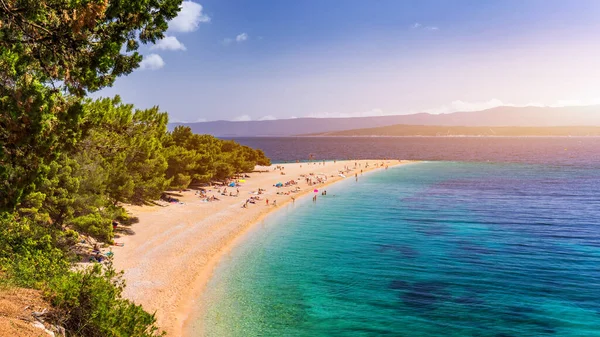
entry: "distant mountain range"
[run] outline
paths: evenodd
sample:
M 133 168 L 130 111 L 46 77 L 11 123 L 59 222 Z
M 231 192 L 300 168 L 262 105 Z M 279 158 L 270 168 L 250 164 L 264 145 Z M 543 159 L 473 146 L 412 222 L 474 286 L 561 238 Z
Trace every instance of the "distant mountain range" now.
M 533 127 L 501 126 L 434 126 L 412 125 L 394 125 L 390 126 L 339 131 L 311 134 L 305 136 L 413 136 L 509 136 L 513 137 L 524 136 L 600 136 L 600 126 L 567 126 Z
M 396 125 L 431 126 L 499 127 L 504 126 L 537 127 L 564 126 L 600 126 L 600 106 L 586 106 L 584 107 L 500 107 L 479 111 L 438 114 L 421 113 L 406 115 L 347 118 L 305 118 L 259 121 L 220 121 L 189 123 L 174 123 L 169 126 L 173 128 L 178 125 L 185 125 L 190 127 L 194 133 L 203 134 L 209 134 L 220 137 L 284 136 L 329 133 L 347 130 L 383 127 Z

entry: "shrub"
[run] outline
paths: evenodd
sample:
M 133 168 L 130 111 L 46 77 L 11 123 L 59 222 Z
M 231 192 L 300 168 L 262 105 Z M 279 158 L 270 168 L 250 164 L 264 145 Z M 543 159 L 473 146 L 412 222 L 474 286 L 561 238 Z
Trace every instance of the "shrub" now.
M 19 286 L 36 288 L 42 285 L 47 279 L 66 272 L 70 265 L 63 250 L 58 248 L 54 239 L 47 228 L 40 226 L 27 218 L 19 219 L 12 215 L 3 214 L 0 219 L 0 269 L 7 278 L 14 284 Z
M 71 222 L 70 225 L 74 227 L 74 229 L 80 232 L 90 235 L 103 241 L 110 242 L 112 241 L 113 235 L 111 224 L 111 220 L 102 216 L 101 214 L 97 213 L 92 213 L 86 215 L 74 218 Z
M 125 286 L 121 273 L 116 273 L 110 261 L 106 266 L 96 264 L 82 271 L 70 272 L 55 278 L 49 282 L 46 292 L 48 298 L 55 308 L 54 320 L 68 331 L 70 336 L 101 337 L 122 337 L 126 336 L 137 337 L 147 337 L 164 336 L 165 332 L 160 332 L 155 324 L 156 320 L 155 315 L 145 312 L 142 307 L 122 298 L 121 294 Z

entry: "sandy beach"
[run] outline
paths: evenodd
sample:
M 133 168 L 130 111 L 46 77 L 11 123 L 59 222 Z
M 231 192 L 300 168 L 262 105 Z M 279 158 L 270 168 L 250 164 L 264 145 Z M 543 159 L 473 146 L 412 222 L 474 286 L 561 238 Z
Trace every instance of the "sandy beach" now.
M 227 253 L 253 225 L 257 223 L 267 214 L 303 195 L 314 195 L 313 190 L 344 179 L 355 179 L 355 174 L 360 178 L 361 171 L 366 172 L 410 162 L 394 160 L 362 160 L 348 161 L 282 164 L 256 168 L 259 172 L 250 173 L 248 178 L 237 187 L 227 187 L 227 195 L 221 195 L 216 187 L 208 188 L 207 195 L 218 197 L 219 201 L 203 202 L 195 190 L 184 191 L 177 197 L 180 201 L 162 206 L 127 206 L 129 212 L 140 221 L 128 228 L 129 234 L 115 238 L 116 243 L 124 243 L 124 247 L 113 247 L 115 268 L 123 270 L 127 284 L 124 296 L 143 306 L 150 312 L 156 311 L 159 326 L 171 336 L 182 336 L 191 313 L 196 311 L 199 305 L 197 301 L 210 278 L 215 267 L 223 255 Z M 250 196 L 261 198 L 254 204 L 248 203 L 247 208 L 242 207 Z M 298 183 L 289 186 L 275 187 L 278 182 L 285 184 L 290 181 Z M 324 182 L 313 185 L 308 184 L 306 178 L 312 179 L 313 184 L 320 178 Z M 229 192 L 236 193 L 239 188 L 239 196 L 229 196 Z M 259 188 L 265 190 L 261 195 L 256 194 Z M 298 190 L 294 193 L 284 194 L 293 190 Z M 344 171 L 344 178 L 339 172 Z

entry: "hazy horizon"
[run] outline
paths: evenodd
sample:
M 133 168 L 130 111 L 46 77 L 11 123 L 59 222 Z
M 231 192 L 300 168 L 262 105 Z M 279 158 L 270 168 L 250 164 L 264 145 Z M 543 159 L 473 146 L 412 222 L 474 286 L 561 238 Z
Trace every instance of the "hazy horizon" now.
M 356 116 L 337 115 L 335 116 L 312 116 L 294 117 L 296 116 L 289 117 L 268 119 L 246 120 L 235 120 L 219 119 L 211 120 L 189 121 L 170 120 L 169 124 L 189 124 L 200 123 L 223 122 L 233 122 L 237 123 L 242 122 L 280 121 L 284 121 L 302 119 L 338 119 L 380 117 L 404 116 L 425 114 L 433 116 L 436 115 L 450 115 L 455 113 L 470 112 L 482 112 L 496 109 L 509 108 L 598 108 L 600 113 L 600 104 L 593 104 L 589 105 L 568 105 L 564 106 L 534 105 L 519 106 L 513 105 L 500 105 L 478 110 L 467 109 L 463 110 L 438 112 L 424 111 L 420 111 L 402 114 L 401 113 L 395 114 L 378 115 Z M 588 113 L 596 113 L 594 111 Z

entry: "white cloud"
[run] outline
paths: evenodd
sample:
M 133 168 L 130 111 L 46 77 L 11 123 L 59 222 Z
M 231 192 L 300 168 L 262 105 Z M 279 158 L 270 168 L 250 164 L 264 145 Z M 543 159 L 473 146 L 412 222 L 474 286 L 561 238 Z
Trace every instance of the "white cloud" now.
M 140 69 L 143 70 L 156 70 L 161 68 L 164 67 L 165 63 L 159 54 L 150 54 L 150 55 L 144 56 L 143 60 L 140 63 Z
M 242 115 L 237 117 L 236 117 L 231 120 L 232 121 L 250 121 L 253 119 L 248 115 Z
M 174 118 L 170 118 L 169 123 L 195 123 L 204 122 L 208 121 L 204 118 L 199 118 L 195 120 L 191 120 L 183 119 L 185 120 Z
M 333 112 L 329 112 L 313 113 L 306 116 L 312 118 L 338 118 L 361 117 L 370 117 L 375 116 L 390 115 L 385 113 L 380 109 L 370 109 L 372 110 L 365 111 L 345 113 Z
M 366 111 L 345 113 L 333 112 L 312 113 L 304 117 L 315 118 L 337 118 L 360 117 L 385 116 L 393 115 L 410 114 L 420 113 L 424 112 L 432 114 L 444 114 L 456 112 L 479 111 L 490 109 L 503 106 L 512 107 L 556 107 L 583 106 L 600 105 L 600 97 L 583 100 L 574 99 L 566 100 L 559 100 L 553 103 L 545 104 L 538 102 L 530 102 L 519 104 L 504 102 L 502 100 L 494 98 L 486 101 L 468 101 L 456 100 L 448 104 L 440 106 L 435 108 L 412 110 L 400 112 L 394 111 L 385 112 L 380 109 L 374 109 Z
M 228 46 L 232 44 L 235 40 L 236 43 L 241 43 L 248 40 L 249 39 L 249 35 L 246 33 L 240 33 L 234 38 L 236 39 L 228 38 L 224 38 L 221 42 L 224 46 Z
M 437 26 L 424 26 L 420 23 L 417 22 L 411 25 L 411 29 L 421 29 L 429 31 L 435 31 L 439 30 L 439 27 Z
M 557 107 L 580 106 L 600 105 L 600 97 L 593 99 L 579 100 L 575 99 L 565 100 L 559 100 L 550 104 L 544 104 L 537 102 L 530 102 L 523 104 L 518 104 L 503 102 L 502 100 L 494 98 L 486 101 L 468 101 L 456 100 L 448 104 L 429 109 L 422 109 L 398 112 L 399 111 L 384 111 L 378 108 L 365 111 L 351 112 L 329 112 L 313 113 L 300 117 L 295 116 L 285 117 L 282 119 L 312 118 L 344 118 L 367 117 L 416 114 L 415 113 L 445 114 L 457 112 L 480 111 L 503 106 L 506 107 Z M 250 115 L 241 115 L 229 120 L 238 122 L 245 121 L 253 121 Z M 280 119 L 272 115 L 267 115 L 257 119 L 259 121 L 276 120 Z M 203 118 L 195 121 L 200 122 L 205 121 Z
M 488 109 L 500 106 L 506 106 L 507 104 L 498 99 L 491 99 L 487 101 L 472 102 L 468 102 L 460 100 L 456 100 L 447 105 L 442 106 L 430 109 L 422 110 L 426 112 L 433 114 L 439 114 L 455 112 L 460 111 L 475 111 Z
M 504 102 L 498 99 L 491 99 L 487 101 L 482 101 L 470 102 L 459 100 L 453 101 L 448 105 L 444 105 L 436 108 L 423 110 L 418 112 L 426 112 L 435 114 L 449 113 L 463 111 L 477 111 L 489 109 L 502 106 L 515 107 L 558 107 L 581 106 L 600 105 L 600 98 L 596 99 L 580 100 L 576 99 L 572 100 L 559 100 L 555 102 L 547 104 L 536 102 L 530 102 L 523 104 L 519 104 Z
M 203 8 L 200 4 L 190 1 L 183 1 L 181 4 L 181 9 L 178 15 L 173 20 L 169 22 L 169 30 L 175 32 L 190 32 L 195 31 L 198 27 L 200 23 L 207 23 L 211 21 L 210 17 L 202 12 Z
M 160 50 L 186 50 L 186 48 L 176 37 L 172 36 L 165 36 L 164 38 L 160 40 L 154 45 L 149 49 L 155 50 L 157 49 Z
M 552 103 L 546 104 L 539 102 L 530 102 L 518 104 L 506 102 L 495 98 L 487 101 L 477 101 L 471 102 L 459 100 L 454 101 L 447 105 L 445 105 L 435 108 L 416 111 L 412 111 L 409 113 L 422 112 L 427 112 L 433 114 L 439 114 L 463 111 L 479 111 L 503 106 L 512 107 L 558 107 L 581 106 L 600 105 L 600 98 L 584 100 L 559 100 Z
M 517 104 L 504 102 L 496 98 L 485 101 L 476 101 L 470 102 L 468 101 L 456 100 L 448 104 L 434 108 L 414 110 L 399 112 L 393 111 L 385 112 L 381 109 L 373 109 L 366 111 L 344 113 L 334 112 L 329 112 L 313 113 L 306 116 L 312 118 L 338 118 L 361 117 L 384 116 L 390 115 L 411 114 L 425 112 L 432 114 L 444 114 L 456 112 L 473 111 L 478 111 L 485 110 L 502 106 L 517 107 L 553 107 L 576 106 L 600 105 L 600 98 L 588 100 L 561 100 L 551 104 L 544 104 L 537 102 L 530 102 L 523 104 Z
M 246 33 L 242 33 L 238 35 L 237 35 L 235 39 L 237 43 L 245 41 L 248 39 L 248 34 Z

